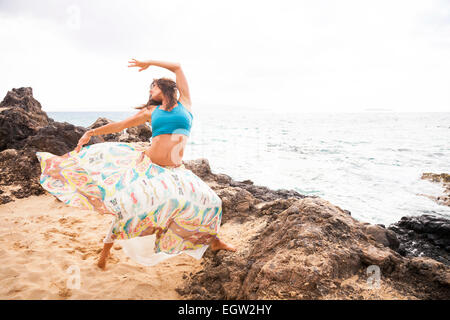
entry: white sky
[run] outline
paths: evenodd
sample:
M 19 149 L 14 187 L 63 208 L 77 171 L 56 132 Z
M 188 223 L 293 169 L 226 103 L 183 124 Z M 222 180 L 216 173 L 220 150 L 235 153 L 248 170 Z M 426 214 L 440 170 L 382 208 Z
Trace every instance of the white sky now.
M 198 108 L 273 108 L 304 112 L 327 111 L 362 111 L 372 108 L 381 108 L 396 111 L 450 111 L 450 1 L 416 0 L 325 1 L 321 0 L 297 1 L 182 1 L 165 0 L 151 1 L 42 1 L 0 0 L 0 100 L 13 87 L 30 86 L 46 111 L 128 110 L 148 100 L 148 89 L 153 77 L 174 76 L 170 71 L 154 66 L 142 72 L 127 67 L 130 58 L 176 61 L 182 64 L 189 83 L 194 110 Z

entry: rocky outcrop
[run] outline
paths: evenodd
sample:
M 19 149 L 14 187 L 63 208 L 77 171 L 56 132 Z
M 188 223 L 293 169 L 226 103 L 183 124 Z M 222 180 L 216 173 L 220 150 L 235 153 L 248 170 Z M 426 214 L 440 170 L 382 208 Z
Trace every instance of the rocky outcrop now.
M 23 87 L 19 88 L 14 88 L 10 91 L 8 91 L 4 99 L 0 104 L 0 110 L 4 111 L 8 109 L 20 109 L 28 113 L 30 119 L 36 123 L 41 124 L 45 124 L 48 119 L 47 114 L 43 111 L 40 103 L 33 97 L 32 88 L 30 87 Z
M 401 220 L 389 226 L 389 229 L 395 232 L 401 243 L 397 251 L 404 256 L 411 257 L 420 257 L 425 256 L 430 257 L 447 265 L 450 266 L 450 220 L 442 217 L 438 217 L 430 215 L 423 215 L 419 216 L 410 216 L 402 217 Z
M 406 298 L 411 299 L 450 299 L 450 267 L 429 258 L 405 258 L 381 242 L 390 241 L 381 237 L 383 231 L 375 227 L 375 238 L 366 230 L 373 229 L 370 225 L 358 222 L 342 209 L 321 198 L 306 197 L 301 199 L 291 198 L 285 202 L 290 204 L 288 208 L 280 212 L 262 212 L 257 206 L 255 211 L 241 212 L 239 216 L 228 219 L 228 223 L 238 223 L 243 232 L 234 240 L 239 242 L 239 250 L 235 253 L 223 251 L 216 252 L 206 251 L 203 271 L 187 276 L 187 284 L 177 290 L 187 298 L 200 299 L 390 299 Z M 379 288 L 374 286 L 378 283 L 370 280 L 372 270 L 378 270 L 380 275 Z M 224 218 L 235 204 L 224 202 Z M 260 226 L 247 229 L 245 225 Z
M 398 238 L 396 233 L 392 230 L 386 229 L 384 225 L 377 225 L 365 224 L 364 229 L 365 233 L 370 236 L 379 243 L 394 250 L 399 250 L 400 242 Z
M 0 205 L 12 201 L 16 198 L 23 198 L 32 195 L 37 195 L 44 194 L 45 191 L 39 183 L 40 167 L 34 155 L 26 150 L 7 149 L 0 152 L 0 190 L 2 190 L 2 195 L 0 198 Z M 8 185 L 12 188 L 7 188 Z
M 450 174 L 444 173 L 439 174 L 431 173 L 423 173 L 421 177 L 421 179 L 428 180 L 434 182 L 441 183 L 444 189 L 442 195 L 438 196 L 424 195 L 432 199 L 438 203 L 439 204 L 443 205 L 450 206 Z
M 14 148 L 17 143 L 26 138 L 37 133 L 39 129 L 44 127 L 48 124 L 50 120 L 45 112 L 43 111 L 39 102 L 32 97 L 32 88 L 25 88 L 11 89 L 0 104 L 0 151 L 9 148 Z
M 82 127 L 65 122 L 61 123 L 49 118 L 46 113 L 42 111 L 41 104 L 32 96 L 32 88 L 27 87 L 23 88 L 13 89 L 7 93 L 4 99 L 0 104 L 0 151 L 11 149 L 22 150 L 28 153 L 32 153 L 38 151 L 44 151 L 53 153 L 58 155 L 62 155 L 74 149 L 77 144 L 79 139 L 87 129 Z M 98 139 L 92 139 L 89 144 L 100 142 Z

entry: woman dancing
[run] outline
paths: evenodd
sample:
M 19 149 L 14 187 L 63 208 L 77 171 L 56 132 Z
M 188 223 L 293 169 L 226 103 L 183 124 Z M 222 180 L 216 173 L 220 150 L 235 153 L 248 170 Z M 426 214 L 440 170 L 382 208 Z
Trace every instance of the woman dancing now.
M 60 157 L 47 152 L 36 152 L 42 168 L 40 183 L 45 189 L 62 201 L 71 206 L 110 214 L 114 216 L 110 229 L 104 241 L 104 246 L 97 264 L 100 268 L 104 269 L 114 240 L 121 240 L 125 253 L 134 260 L 145 265 L 151 265 L 184 252 L 200 260 L 208 245 L 215 251 L 220 249 L 236 251 L 234 247 L 220 240 L 218 236 L 222 214 L 222 201 L 208 185 L 184 166 L 182 159 L 191 128 L 193 119 L 190 95 L 186 78 L 180 64 L 153 60 L 143 61 L 132 59 L 128 67 L 139 67 L 141 72 L 151 66 L 163 67 L 175 73 L 176 82 L 168 78 L 154 79 L 150 87 L 150 97 L 147 103 L 139 107 L 140 112 L 122 121 L 108 124 L 101 127 L 89 130 L 80 138 L 75 150 Z M 148 120 L 152 127 L 151 146 L 147 149 L 131 143 L 107 142 L 94 144 L 83 147 L 93 136 L 119 132 L 127 128 L 144 124 Z M 177 89 L 180 95 L 177 101 Z

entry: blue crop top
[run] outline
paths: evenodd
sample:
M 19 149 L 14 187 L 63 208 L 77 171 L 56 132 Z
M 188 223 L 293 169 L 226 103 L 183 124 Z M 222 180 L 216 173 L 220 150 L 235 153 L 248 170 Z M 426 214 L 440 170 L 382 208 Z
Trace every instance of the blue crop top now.
M 178 101 L 176 106 L 170 111 L 160 109 L 160 105 L 157 106 L 152 113 L 151 117 L 152 137 L 154 137 L 163 134 L 183 134 L 189 137 L 192 124 L 193 117 L 192 113 L 188 110 Z

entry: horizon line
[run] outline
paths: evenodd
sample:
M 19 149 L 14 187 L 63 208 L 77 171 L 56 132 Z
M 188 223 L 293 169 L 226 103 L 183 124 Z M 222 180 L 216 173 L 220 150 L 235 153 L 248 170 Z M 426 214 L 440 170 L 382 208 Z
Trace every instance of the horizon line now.
M 437 110 L 417 111 L 409 111 L 386 109 L 366 109 L 364 110 L 343 110 L 339 111 L 333 110 L 321 110 L 313 111 L 291 110 L 285 110 L 287 114 L 288 112 L 296 113 L 450 113 L 450 111 Z M 81 113 L 86 112 L 136 112 L 140 111 L 136 109 L 117 109 L 113 111 L 106 109 L 82 110 L 78 109 L 56 110 L 45 110 L 42 108 L 41 110 L 45 112 L 77 112 Z M 272 109 L 266 109 L 248 108 L 249 111 L 254 110 L 266 111 L 270 111 Z M 199 108 L 198 110 L 209 110 L 207 109 Z M 218 108 L 210 108 L 215 110 Z

